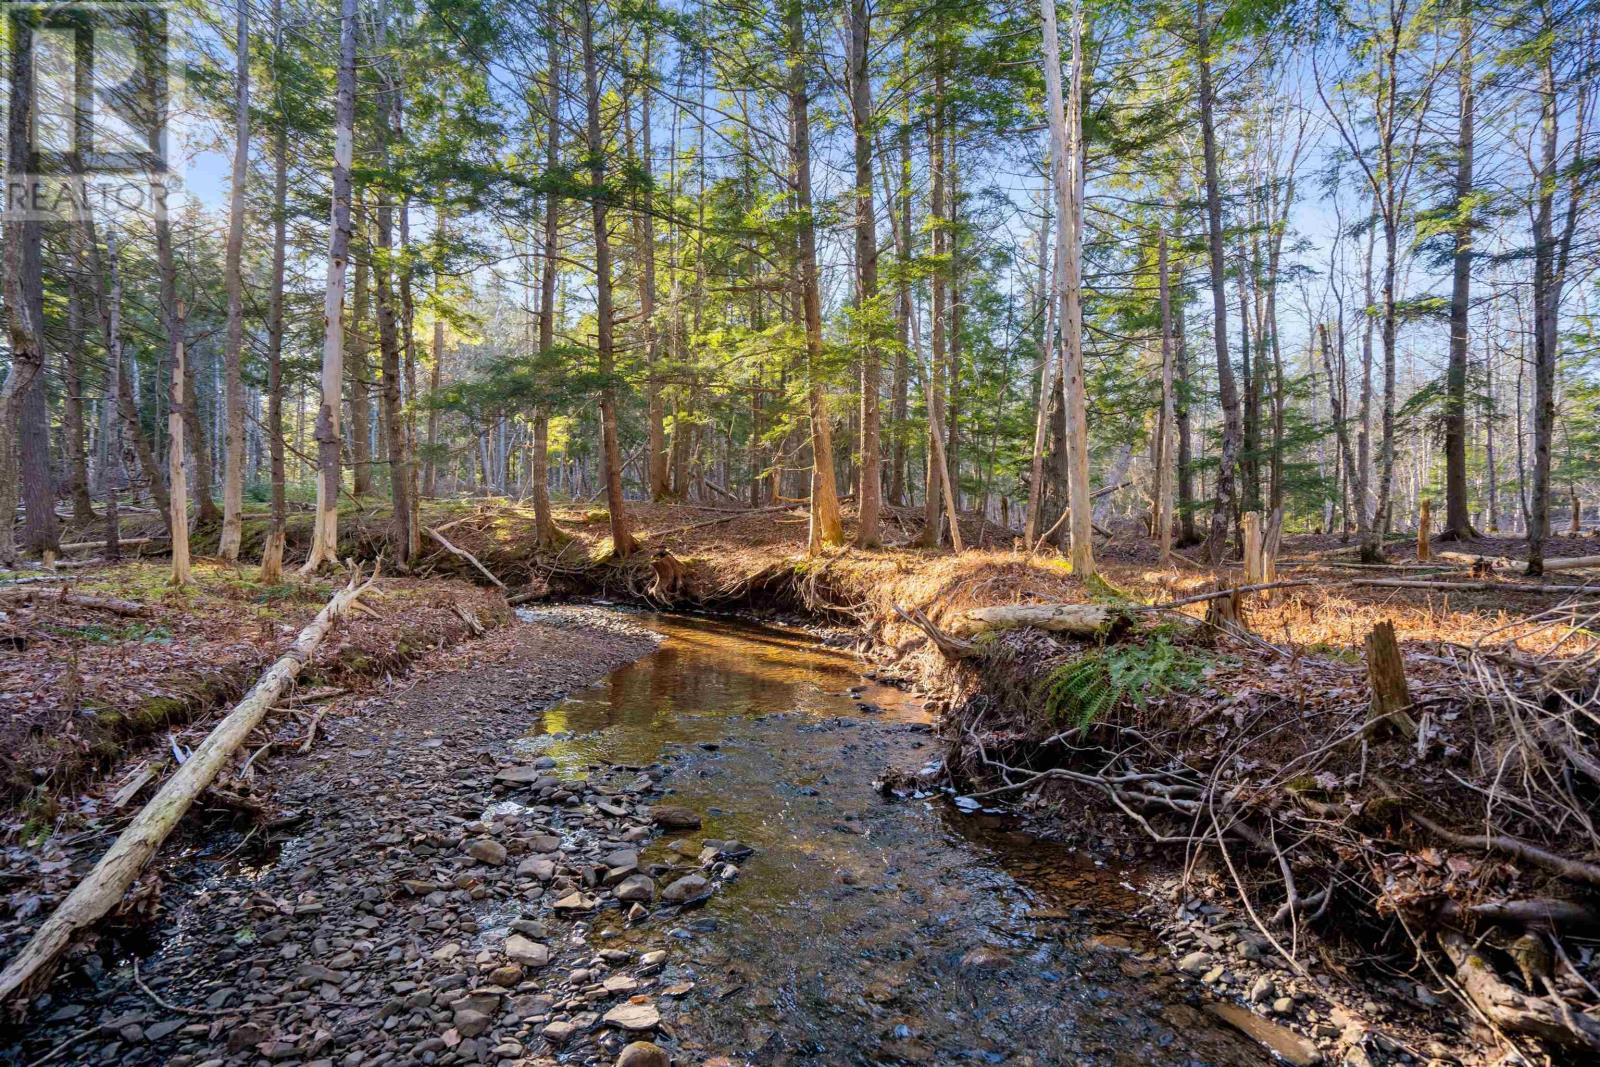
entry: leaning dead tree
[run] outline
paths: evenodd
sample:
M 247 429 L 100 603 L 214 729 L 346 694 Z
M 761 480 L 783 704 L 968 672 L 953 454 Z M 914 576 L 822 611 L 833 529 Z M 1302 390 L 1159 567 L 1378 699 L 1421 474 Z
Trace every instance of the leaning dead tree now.
M 0 975 L 0 1004 L 37 987 L 76 933 L 93 925 L 115 908 L 127 890 L 198 797 L 213 781 L 291 684 L 339 619 L 377 581 L 378 567 L 365 582 L 360 568 L 352 566 L 350 580 L 300 633 L 291 648 L 265 672 L 250 691 L 211 732 L 133 820 L 85 878 L 72 891 Z

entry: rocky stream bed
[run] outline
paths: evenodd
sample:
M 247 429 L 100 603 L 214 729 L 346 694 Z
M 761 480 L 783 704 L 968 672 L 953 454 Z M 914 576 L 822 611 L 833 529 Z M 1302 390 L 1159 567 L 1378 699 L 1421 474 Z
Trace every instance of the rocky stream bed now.
M 716 620 L 637 615 L 592 606 L 543 609 L 481 643 L 453 669 L 397 684 L 326 727 L 312 752 L 272 764 L 276 799 L 308 816 L 278 841 L 217 834 L 163 863 L 163 910 L 153 929 L 83 960 L 34 1003 L 30 1021 L 7 1036 L 7 1062 L 200 1065 L 625 1064 L 630 1067 L 814 1064 L 1223 1064 L 1317 1060 L 1357 1021 L 1331 1014 L 1316 984 L 1278 972 L 1259 947 L 1211 918 L 1178 954 L 1156 938 L 1158 906 L 1105 864 L 1019 833 L 1009 820 L 964 810 L 936 794 L 900 802 L 879 796 L 872 779 L 888 767 L 912 773 L 939 755 L 922 707 L 897 690 L 863 683 L 859 661 L 799 633 Z M 1274 1015 L 1323 1029 L 1321 1046 L 1268 1019 Z

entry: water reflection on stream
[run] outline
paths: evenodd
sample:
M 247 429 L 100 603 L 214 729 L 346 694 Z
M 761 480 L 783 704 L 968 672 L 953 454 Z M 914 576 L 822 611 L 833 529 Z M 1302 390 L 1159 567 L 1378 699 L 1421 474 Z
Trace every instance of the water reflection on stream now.
M 699 910 L 622 933 L 622 943 L 672 948 L 658 997 L 682 1049 L 761 1065 L 1263 1063 L 1264 1053 L 1196 1010 L 1164 969 L 1139 957 L 1154 950 L 1130 915 L 1140 901 L 1118 878 L 1075 853 L 1020 835 L 993 817 L 964 815 L 942 801 L 883 801 L 870 782 L 887 765 L 913 769 L 939 752 L 920 707 L 895 690 L 872 686 L 855 698 L 846 691 L 864 683 L 854 656 L 819 646 L 809 635 L 714 619 L 643 616 L 665 638 L 657 651 L 547 711 L 543 726 L 517 745 L 558 758 L 563 774 L 580 774 L 589 764 L 673 761 L 672 800 L 704 813 L 703 838 L 738 839 L 756 848 L 739 877 Z M 648 849 L 641 862 L 679 862 L 668 837 Z M 857 699 L 883 709 L 864 713 Z

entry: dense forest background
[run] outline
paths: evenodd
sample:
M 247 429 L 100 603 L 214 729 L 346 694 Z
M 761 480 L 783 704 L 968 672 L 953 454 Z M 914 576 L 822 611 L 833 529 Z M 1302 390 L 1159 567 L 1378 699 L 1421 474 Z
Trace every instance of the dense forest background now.
M 1088 529 L 1120 518 L 1219 555 L 1242 513 L 1281 511 L 1287 530 L 1344 532 L 1372 556 L 1431 499 L 1441 534 L 1525 533 L 1534 573 L 1549 529 L 1578 531 L 1600 498 L 1600 361 L 1595 342 L 1595 100 L 1600 10 L 1580 0 L 1232 0 L 1084 0 L 1062 8 L 934 0 L 918 4 L 668 0 L 181 0 L 161 8 L 163 41 L 130 21 L 122 47 L 98 47 L 90 79 L 102 104 L 162 103 L 165 167 L 107 178 L 69 149 L 52 212 L 8 211 L 4 228 L 8 359 L 0 513 L 21 516 L 14 551 L 54 552 L 69 523 L 140 505 L 220 533 L 220 554 L 241 555 L 243 517 L 270 511 L 280 554 L 285 515 L 324 498 L 393 499 L 394 554 L 414 554 L 424 497 L 490 493 L 528 500 L 553 542 L 552 497 L 606 506 L 617 552 L 632 547 L 625 502 L 649 498 L 744 506 L 810 502 L 812 547 L 856 541 L 902 538 L 884 510 L 910 518 L 927 546 L 950 534 L 952 513 L 977 513 L 1021 538 L 1057 541 L 1088 569 Z M 8 189 L 39 167 L 37 131 L 72 126 L 74 7 L 41 6 L 7 21 Z M 139 84 L 144 46 L 165 56 L 165 85 Z M 320 517 L 311 563 L 331 552 Z

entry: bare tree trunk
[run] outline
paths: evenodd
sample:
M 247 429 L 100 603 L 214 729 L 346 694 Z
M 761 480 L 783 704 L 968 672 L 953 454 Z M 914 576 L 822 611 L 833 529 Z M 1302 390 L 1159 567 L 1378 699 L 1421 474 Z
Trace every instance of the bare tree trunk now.
M 422 491 L 430 499 L 438 495 L 438 461 L 436 456 L 439 422 L 439 410 L 430 405 L 426 425 L 426 454 Z M 436 308 L 432 341 L 432 365 L 430 369 L 430 397 L 436 397 L 442 385 L 442 365 L 444 357 L 445 325 Z M 441 190 L 440 201 L 435 210 L 435 242 L 440 245 L 446 244 L 448 233 L 448 217 L 444 191 Z M 442 281 L 436 281 L 435 300 L 442 303 Z
M 68 281 L 67 304 L 67 337 L 64 356 L 62 427 L 68 470 L 68 487 L 75 521 L 81 524 L 92 523 L 97 519 L 92 505 L 84 412 L 84 401 L 86 389 L 84 351 L 87 335 L 84 304 L 85 296 L 81 273 L 84 265 L 78 253 L 81 230 L 75 226 L 70 241 L 72 247 L 73 271 Z
M 273 143 L 273 242 L 267 328 L 267 435 L 270 460 L 271 504 L 270 524 L 263 546 L 259 580 L 264 584 L 275 584 L 281 580 L 287 523 L 285 448 L 283 424 L 283 380 L 282 353 L 284 337 L 284 303 L 287 225 L 288 120 L 281 79 L 275 77 L 273 86 L 277 111 Z M 283 58 L 283 27 L 282 0 L 273 0 L 271 18 L 274 29 L 273 53 L 276 66 Z
M 1174 411 L 1174 418 L 1177 430 L 1177 501 L 1181 542 L 1185 545 L 1197 543 L 1200 539 L 1195 524 L 1193 476 L 1193 444 L 1192 421 L 1189 403 L 1190 392 L 1189 388 L 1190 376 L 1185 320 L 1180 307 L 1174 322 L 1176 358 L 1177 395 Z
M 879 519 L 881 504 L 880 421 L 880 354 L 878 342 L 878 254 L 872 168 L 872 134 L 873 112 L 869 63 L 871 17 L 867 0 L 851 0 L 849 74 L 851 117 L 854 137 L 855 211 L 854 227 L 857 289 L 858 330 L 862 330 L 858 516 L 857 547 L 873 548 L 879 545 Z
M 173 366 L 169 386 L 168 476 L 170 500 L 171 564 L 170 584 L 179 588 L 191 583 L 186 477 L 184 465 L 185 410 L 194 400 L 186 391 L 186 355 L 183 337 L 185 314 L 181 304 L 173 309 L 173 320 L 176 324 L 173 342 Z
M 349 412 L 349 450 L 352 469 L 352 492 L 358 498 L 373 493 L 372 394 L 371 343 L 367 325 L 372 304 L 371 284 L 373 261 L 370 225 L 362 190 L 353 193 L 352 260 L 353 285 L 350 312 L 345 330 L 345 359 Z
M 592 0 L 581 0 L 581 20 L 587 114 L 586 131 L 595 252 L 597 353 L 601 378 L 600 409 L 603 472 L 610 521 L 612 552 L 617 557 L 629 556 L 636 548 L 629 521 L 623 490 L 614 368 L 611 260 L 605 184 L 606 162 L 600 124 L 601 99 L 594 36 Z
M 1041 514 L 1044 498 L 1044 455 L 1049 438 L 1051 399 L 1055 389 L 1055 309 L 1057 304 L 1052 295 L 1055 282 L 1049 265 L 1051 253 L 1050 212 L 1047 206 L 1042 215 L 1038 241 L 1040 261 L 1038 278 L 1039 306 L 1044 312 L 1039 344 L 1038 387 L 1034 438 L 1031 456 L 1029 490 L 1024 526 L 1024 546 L 1031 552 L 1039 539 Z
M 1155 454 L 1155 532 L 1160 562 L 1168 562 L 1172 549 L 1172 491 L 1171 460 L 1174 414 L 1174 344 L 1172 324 L 1167 234 L 1164 227 L 1158 236 L 1158 276 L 1161 331 L 1162 379 L 1162 404 L 1159 418 Z
M 1456 131 L 1456 239 L 1450 295 L 1450 364 L 1445 372 L 1445 526 L 1438 536 L 1442 542 L 1477 536 L 1467 509 L 1467 347 L 1469 343 L 1469 322 L 1472 311 L 1472 231 L 1474 224 L 1472 205 L 1472 155 L 1474 151 L 1474 59 L 1472 55 L 1472 0 L 1461 0 L 1461 45 L 1457 54 L 1460 122 Z
M 656 282 L 652 140 L 651 60 L 652 38 L 648 33 L 645 40 L 644 73 L 641 84 L 641 167 L 647 199 L 643 210 L 636 215 L 641 267 L 640 286 L 640 314 L 646 366 L 647 461 L 646 466 L 649 493 L 653 500 L 661 500 L 670 495 L 668 460 L 665 431 L 665 412 L 660 381 L 659 341 L 655 321 L 655 298 Z M 559 136 L 552 130 L 552 151 Z
M 24 515 L 22 545 L 32 555 L 57 552 L 60 540 L 60 523 L 55 511 L 55 485 L 50 462 L 50 422 L 44 375 L 42 371 L 34 376 L 23 397 L 18 422 L 18 446 Z M 42 282 L 39 287 L 42 299 Z
M 1081 263 L 1082 192 L 1083 184 L 1081 126 L 1082 12 L 1076 0 L 1073 10 L 1071 76 L 1064 102 L 1054 0 L 1043 0 L 1044 55 L 1058 221 L 1057 240 L 1063 269 L 1057 283 L 1064 346 L 1063 399 L 1066 422 L 1070 556 L 1073 573 L 1084 580 L 1096 573 L 1092 547 L 1092 520 L 1088 479 L 1088 440 L 1082 340 Z
M 891 419 L 894 429 L 891 449 L 889 499 L 896 507 L 906 504 L 907 447 L 905 424 L 909 416 L 910 346 L 910 324 L 914 310 L 909 280 L 902 276 L 897 285 L 897 346 L 892 380 Z M 899 226 L 891 225 L 899 259 L 904 262 L 910 243 L 912 161 L 908 96 L 898 137 L 900 164 L 898 195 Z
M 34 380 L 42 373 L 44 358 L 43 304 L 40 223 L 23 212 L 5 212 L 4 291 L 11 351 L 11 366 L 0 392 L 0 565 L 11 565 L 17 559 L 14 526 L 19 489 L 16 441 L 21 406 Z M 23 12 L 13 16 L 10 46 L 7 146 L 7 189 L 25 187 L 31 171 L 30 122 L 34 106 L 33 13 Z
M 249 153 L 250 119 L 250 55 L 248 5 L 244 0 L 236 0 L 235 141 L 224 274 L 227 293 L 225 368 L 226 429 L 224 447 L 223 520 L 218 553 L 226 560 L 237 560 L 242 542 L 243 479 L 245 423 L 243 369 L 244 325 L 242 261 L 245 221 L 245 198 Z
M 924 548 L 937 548 L 942 541 L 940 499 L 944 485 L 953 474 L 944 458 L 943 426 L 945 410 L 945 380 L 946 293 L 944 267 L 935 265 L 930 276 L 930 350 L 925 387 L 927 398 L 928 439 L 926 443 L 924 521 L 918 542 Z M 929 222 L 932 257 L 940 263 L 948 246 L 945 213 L 946 179 L 944 125 L 945 109 L 942 47 L 936 46 L 934 88 L 928 132 L 929 176 Z
M 1197 0 L 1197 63 L 1199 75 L 1198 104 L 1201 121 L 1204 162 L 1207 228 L 1214 319 L 1213 328 L 1220 401 L 1223 415 L 1222 443 L 1216 478 L 1213 512 L 1206 541 L 1206 557 L 1213 563 L 1221 561 L 1230 518 L 1235 506 L 1235 479 L 1242 439 L 1242 420 L 1238 389 L 1228 352 L 1227 333 L 1227 306 L 1220 189 L 1213 111 L 1213 90 L 1210 51 L 1211 26 L 1206 0 Z
M 213 472 L 211 458 L 199 413 L 194 362 L 186 358 L 179 360 L 184 317 L 179 311 L 177 273 L 172 242 L 168 201 L 169 189 L 165 176 L 161 174 L 152 181 L 151 186 L 156 203 L 154 225 L 156 240 L 162 322 L 168 334 L 167 364 L 170 374 L 183 374 L 182 392 L 189 400 L 182 410 L 184 428 L 194 460 L 195 478 L 196 522 L 208 526 L 220 522 L 222 515 L 211 495 Z M 169 496 L 177 497 L 169 472 Z M 169 515 L 173 506 L 169 500 Z
M 843 544 L 844 534 L 834 471 L 831 431 L 823 377 L 822 317 L 816 251 L 816 238 L 812 204 L 808 73 L 803 8 L 802 4 L 788 4 L 788 99 L 792 160 L 798 221 L 797 245 L 799 284 L 806 342 L 806 366 L 812 452 L 808 551 L 814 554 L 822 548 Z
M 340 56 L 335 114 L 335 145 L 328 266 L 324 308 L 324 349 L 321 381 L 322 395 L 315 431 L 319 446 L 317 509 L 310 552 L 302 570 L 313 574 L 322 564 L 337 561 L 338 502 L 340 487 L 340 437 L 339 418 L 343 373 L 343 311 L 346 273 L 351 237 L 351 177 L 356 84 L 356 55 L 355 40 L 357 0 L 342 0 Z
M 546 194 L 544 209 L 543 257 L 541 279 L 541 308 L 538 340 L 540 352 L 547 356 L 553 347 L 557 308 L 556 294 L 559 245 L 559 198 L 553 189 Z M 537 543 L 542 546 L 554 544 L 558 537 L 552 516 L 548 482 L 548 413 L 542 407 L 534 413 L 534 443 L 532 482 Z M 548 95 L 547 100 L 546 169 L 553 174 L 560 165 L 561 115 L 562 88 L 560 74 L 561 39 L 559 31 L 558 0 L 550 0 L 551 33 L 547 56 Z M 652 464 L 658 460 L 652 453 Z
M 401 345 L 395 295 L 394 244 L 394 193 L 385 183 L 379 187 L 377 214 L 377 249 L 374 279 L 376 283 L 382 377 L 380 396 L 384 434 L 391 485 L 390 547 L 400 567 L 408 566 L 413 548 L 409 466 L 405 438 L 404 417 L 401 407 Z M 379 142 L 380 165 L 388 171 L 391 141 L 401 137 L 403 101 L 391 72 L 383 74 Z M 379 51 L 385 48 L 388 16 L 387 6 L 381 6 L 377 31 Z

